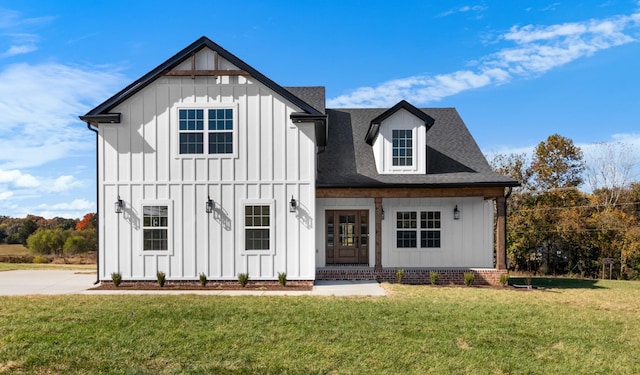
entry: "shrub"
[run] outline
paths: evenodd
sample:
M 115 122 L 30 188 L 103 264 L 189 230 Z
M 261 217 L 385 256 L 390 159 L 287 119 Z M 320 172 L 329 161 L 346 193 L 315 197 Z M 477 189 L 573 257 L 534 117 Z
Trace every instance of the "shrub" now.
M 199 278 L 200 285 L 204 287 L 207 283 L 208 282 L 207 277 L 205 273 L 200 273 Z
M 49 262 L 47 258 L 41 255 L 38 255 L 33 258 L 32 263 L 40 264 L 47 263 Z
M 500 277 L 499 281 L 501 285 L 503 287 L 507 285 L 509 280 L 509 274 L 501 274 Z
M 468 273 L 464 273 L 464 283 L 466 286 L 470 286 L 473 285 L 475 278 L 475 277 L 474 273 L 470 272 L 466 272 Z
M 63 253 L 69 255 L 87 252 L 89 249 L 90 245 L 87 240 L 83 237 L 79 236 L 72 236 L 67 238 L 63 246 Z
M 281 272 L 279 273 L 278 274 L 278 278 L 279 282 L 283 287 L 286 286 L 287 280 L 287 275 L 285 272 Z
M 166 275 L 164 272 L 160 271 L 158 271 L 157 274 L 157 281 L 160 287 L 163 287 L 165 283 L 166 279 Z
M 430 281 L 432 285 L 437 285 L 439 282 L 439 273 L 434 271 L 432 272 L 430 272 Z
M 243 287 L 245 287 L 248 282 L 249 278 L 249 274 L 247 273 L 242 273 L 238 274 L 238 280 L 239 284 Z
M 117 287 L 121 284 L 122 280 L 122 276 L 120 272 L 114 272 L 112 273 L 111 274 L 111 278 L 115 286 Z
M 397 269 L 396 268 L 396 273 L 395 275 L 396 279 L 396 283 L 402 283 L 402 280 L 404 276 L 404 270 L 401 268 Z

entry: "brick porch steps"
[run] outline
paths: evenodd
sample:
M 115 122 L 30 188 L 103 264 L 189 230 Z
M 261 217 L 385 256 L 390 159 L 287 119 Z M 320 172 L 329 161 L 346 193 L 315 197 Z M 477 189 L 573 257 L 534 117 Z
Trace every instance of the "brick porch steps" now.
M 439 284 L 445 285 L 449 284 L 464 285 L 464 273 L 473 272 L 475 276 L 474 284 L 479 285 L 500 285 L 499 280 L 501 275 L 507 273 L 507 270 L 501 270 L 490 268 L 403 268 L 404 272 L 403 283 L 408 284 L 430 284 L 430 273 L 436 271 L 439 275 Z M 329 280 L 333 281 L 346 280 L 375 280 L 379 282 L 396 282 L 396 268 L 387 267 L 377 271 L 372 267 L 340 266 L 329 266 L 325 267 L 316 268 L 316 280 Z

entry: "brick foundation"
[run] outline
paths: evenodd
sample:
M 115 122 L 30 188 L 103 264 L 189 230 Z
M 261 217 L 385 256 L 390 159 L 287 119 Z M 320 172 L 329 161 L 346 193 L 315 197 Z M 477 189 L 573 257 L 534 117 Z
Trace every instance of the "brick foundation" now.
M 507 273 L 507 270 L 489 269 L 453 268 L 403 268 L 404 272 L 402 283 L 407 284 L 430 284 L 430 272 L 439 272 L 439 285 L 446 285 L 451 284 L 460 285 L 464 285 L 464 273 L 473 272 L 475 276 L 474 285 L 489 285 L 500 286 L 499 280 L 501 275 Z M 399 268 L 387 268 L 377 271 L 370 267 L 325 267 L 316 269 L 316 280 L 375 280 L 379 282 L 396 282 L 396 270 Z

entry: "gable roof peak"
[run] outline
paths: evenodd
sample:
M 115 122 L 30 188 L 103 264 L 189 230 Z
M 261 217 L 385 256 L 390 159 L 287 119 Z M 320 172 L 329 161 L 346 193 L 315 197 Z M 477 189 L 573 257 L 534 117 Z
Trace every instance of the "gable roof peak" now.
M 212 50 L 239 69 L 247 73 L 256 80 L 283 97 L 298 107 L 305 113 L 313 115 L 322 115 L 318 110 L 273 81 L 207 37 L 203 36 L 198 39 L 152 70 L 117 93 L 113 96 L 90 111 L 83 117 L 92 118 L 96 116 L 107 114 L 114 108 L 172 69 L 176 67 L 190 57 L 201 50 L 206 47 Z
M 372 145 L 379 132 L 380 126 L 381 123 L 401 109 L 406 110 L 424 122 L 427 130 L 434 124 L 435 120 L 430 116 L 407 101 L 403 99 L 395 105 L 372 120 L 366 135 L 365 140 L 366 144 Z

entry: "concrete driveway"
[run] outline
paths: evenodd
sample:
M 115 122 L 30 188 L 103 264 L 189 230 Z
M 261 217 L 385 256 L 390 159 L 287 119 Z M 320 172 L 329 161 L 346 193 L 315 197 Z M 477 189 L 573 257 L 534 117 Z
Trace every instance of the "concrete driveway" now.
M 311 291 L 263 291 L 253 290 L 219 291 L 169 290 L 165 291 L 157 290 L 141 290 L 135 291 L 113 290 L 88 290 L 93 287 L 96 280 L 96 272 L 88 271 L 46 270 L 21 270 L 17 271 L 8 271 L 0 272 L 0 295 L 10 295 L 14 296 L 25 295 L 95 294 L 198 294 L 221 295 L 294 295 L 331 296 L 385 296 L 386 292 L 376 281 L 317 281 Z
M 72 294 L 80 293 L 92 287 L 96 280 L 96 276 L 95 272 L 89 271 L 49 270 L 15 270 L 0 272 L 0 295 L 28 295 L 41 294 L 45 295 Z

